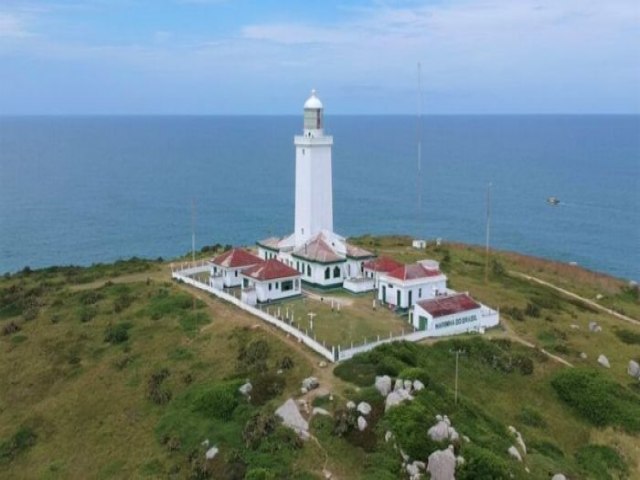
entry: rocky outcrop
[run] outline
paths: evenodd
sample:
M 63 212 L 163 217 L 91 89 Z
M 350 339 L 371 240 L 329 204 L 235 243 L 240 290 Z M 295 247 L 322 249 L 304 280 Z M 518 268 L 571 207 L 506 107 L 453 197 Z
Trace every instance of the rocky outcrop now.
M 510 456 L 511 456 L 520 462 L 522 462 L 522 457 L 520 453 L 516 447 L 512 445 L 508 448 L 508 452 Z
M 635 378 L 640 379 L 640 364 L 634 360 L 630 360 L 628 365 L 627 372 L 629 375 Z
M 308 423 L 300 413 L 294 400 L 290 398 L 275 411 L 275 414 L 281 418 L 283 425 L 293 430 L 303 439 L 307 439 L 309 436 L 308 430 L 309 428 Z
M 390 393 L 392 385 L 392 381 L 390 377 L 386 375 L 376 377 L 375 382 L 375 387 L 382 396 L 385 397 Z
M 589 322 L 589 331 L 597 333 L 602 331 L 602 327 L 596 322 L 592 321 L 593 322 Z
M 391 408 L 399 405 L 405 401 L 413 400 L 413 397 L 407 390 L 401 389 L 395 390 L 388 395 L 385 401 L 385 411 L 387 411 Z
M 361 431 L 363 431 L 367 428 L 367 424 L 368 425 L 366 420 L 363 416 L 359 416 L 357 420 L 358 429 Z
M 370 414 L 372 409 L 371 405 L 369 403 L 365 402 L 360 402 L 357 406 L 357 411 L 363 415 L 366 416 Z
M 302 382 L 302 389 L 305 389 L 307 392 L 319 387 L 319 382 L 317 378 L 312 376 L 312 377 L 305 378 Z
M 600 365 L 606 368 L 610 368 L 610 364 L 608 359 L 605 355 L 601 354 L 598 358 L 597 361 Z
M 205 454 L 205 456 L 207 460 L 211 460 L 215 458 L 219 451 L 220 450 L 216 447 L 214 446 L 210 448 L 209 448 Z
M 519 431 L 516 430 L 513 426 L 509 426 L 508 429 L 512 435 L 514 435 L 516 439 L 516 441 L 523 455 L 527 455 L 527 450 L 526 445 L 522 436 Z
M 567 480 L 566 476 L 564 474 L 560 473 L 553 475 L 552 479 L 550 480 Z
M 427 433 L 429 437 L 433 440 L 438 442 L 446 440 L 455 441 L 459 439 L 459 435 L 456 430 L 452 427 L 449 419 L 446 415 L 443 417 L 439 415 L 436 418 L 437 423 L 430 428 Z
M 455 480 L 456 458 L 453 451 L 453 446 L 450 446 L 446 449 L 442 450 L 438 450 L 429 455 L 426 471 L 430 473 L 432 480 Z
M 238 391 L 243 395 L 248 397 L 252 390 L 252 384 L 249 382 L 246 383 L 239 387 Z

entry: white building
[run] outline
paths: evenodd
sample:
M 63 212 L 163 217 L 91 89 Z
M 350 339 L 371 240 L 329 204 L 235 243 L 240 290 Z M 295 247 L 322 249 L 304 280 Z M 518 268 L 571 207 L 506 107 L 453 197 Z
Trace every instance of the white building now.
M 373 279 L 373 286 L 376 287 L 378 286 L 379 275 L 386 274 L 403 266 L 403 264 L 389 257 L 383 256 L 379 257 L 365 262 L 363 266 L 363 272 L 365 277 L 368 278 Z
M 263 261 L 257 256 L 244 249 L 239 248 L 235 248 L 217 256 L 209 261 L 210 267 L 210 284 L 216 288 L 241 286 L 240 272 L 245 269 Z
M 308 284 L 322 288 L 342 287 L 345 279 L 358 279 L 363 277 L 363 266 L 365 261 L 375 257 L 372 253 L 347 243 L 345 238 L 333 232 L 332 159 L 333 137 L 324 134 L 323 106 L 313 90 L 311 95 L 304 104 L 303 135 L 294 136 L 296 151 L 295 216 L 294 232 L 286 237 L 274 237 L 258 242 L 259 256 L 263 259 L 278 259 L 299 272 L 303 281 Z
M 485 329 L 499 325 L 499 313 L 475 301 L 467 293 L 456 293 L 417 302 L 414 307 L 411 321 L 416 329 L 430 332 L 434 336 L 440 336 L 451 335 L 469 332 L 478 332 L 483 333 Z
M 270 259 L 259 263 L 242 271 L 241 275 L 242 279 L 242 290 L 241 297 L 244 302 L 250 304 L 261 303 L 288 298 L 301 294 L 301 281 L 299 272 L 288 266 L 276 259 Z
M 403 265 L 387 273 L 381 273 L 378 278 L 378 301 L 400 309 L 407 309 L 420 300 L 433 298 L 439 295 L 443 295 L 449 292 L 447 288 L 447 277 L 438 268 L 429 268 L 420 262 L 409 265 Z

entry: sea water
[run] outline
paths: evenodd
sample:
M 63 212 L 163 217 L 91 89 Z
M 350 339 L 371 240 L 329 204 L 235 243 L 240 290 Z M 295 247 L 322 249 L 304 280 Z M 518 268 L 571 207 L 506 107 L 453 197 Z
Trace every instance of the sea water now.
M 293 230 L 295 152 L 292 138 L 302 130 L 302 116 L 99 116 L 95 117 L 0 117 L 0 272 L 53 265 L 88 264 L 133 256 L 170 258 L 190 251 L 194 223 L 197 248 L 216 243 L 249 245 L 266 236 L 288 234 Z M 326 133 L 333 135 L 334 222 L 336 231 L 344 236 L 393 233 L 481 244 L 485 242 L 488 184 L 491 184 L 491 246 L 578 264 L 628 279 L 640 280 L 640 116 L 425 116 L 420 123 L 412 116 L 326 116 Z M 549 196 L 559 197 L 560 205 L 552 206 L 546 202 Z M 419 163 L 418 139 L 423 147 Z

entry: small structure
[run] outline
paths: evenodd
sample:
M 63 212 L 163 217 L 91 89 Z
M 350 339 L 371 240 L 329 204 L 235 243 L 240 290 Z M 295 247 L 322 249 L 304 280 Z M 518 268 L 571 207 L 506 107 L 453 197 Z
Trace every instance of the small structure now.
M 429 268 L 421 261 L 414 264 L 403 265 L 387 273 L 380 274 L 378 284 L 378 299 L 383 303 L 391 305 L 399 309 L 407 309 L 422 299 L 428 299 L 448 293 L 447 284 L 447 277 L 438 268 Z
M 217 256 L 209 261 L 210 265 L 210 284 L 216 288 L 231 287 L 236 287 L 241 285 L 241 281 L 240 272 L 249 267 L 259 264 L 262 260 L 257 256 L 242 248 L 234 248 Z
M 301 294 L 301 280 L 299 272 L 276 259 L 271 259 L 259 263 L 242 271 L 241 273 L 242 281 L 242 300 L 249 304 L 262 303 L 296 296 Z
M 412 247 L 416 249 L 425 249 L 427 245 L 427 241 L 422 239 L 414 239 L 412 242 Z
M 466 293 L 451 294 L 417 302 L 413 310 L 412 323 L 416 329 L 432 332 L 432 336 L 441 336 L 457 334 L 472 331 L 480 331 L 495 326 L 499 323 L 499 313 L 477 302 Z

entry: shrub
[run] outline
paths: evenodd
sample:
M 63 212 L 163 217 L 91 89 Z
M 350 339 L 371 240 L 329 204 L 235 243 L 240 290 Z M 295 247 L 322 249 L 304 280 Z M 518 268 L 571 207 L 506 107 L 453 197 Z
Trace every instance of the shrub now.
M 106 328 L 104 337 L 104 341 L 115 345 L 121 343 L 125 342 L 129 339 L 129 335 L 128 331 L 131 325 L 127 323 L 120 323 L 115 325 L 110 325 Z
M 265 412 L 254 414 L 249 420 L 245 426 L 242 435 L 246 448 L 256 449 L 257 447 L 263 439 L 272 434 L 280 423 L 274 414 Z
M 33 306 L 26 308 L 23 312 L 23 319 L 26 321 L 31 321 L 37 318 L 39 311 L 38 307 Z
M 499 261 L 495 259 L 491 259 L 491 271 L 492 275 L 496 277 L 500 277 L 504 275 L 506 272 L 504 265 Z
M 376 374 L 376 369 L 375 365 L 369 362 L 365 356 L 357 355 L 349 360 L 341 363 L 336 366 L 333 371 L 334 375 L 344 380 L 355 384 L 359 386 L 369 386 L 374 383 Z
M 464 452 L 465 462 L 460 469 L 456 471 L 456 479 L 461 480 L 483 480 L 506 479 L 511 478 L 508 466 L 504 460 L 488 450 L 474 444 L 470 444 L 465 447 Z
M 358 415 L 355 409 L 341 408 L 335 412 L 334 419 L 334 425 L 332 433 L 337 436 L 343 436 L 353 430 L 357 425 L 357 417 Z
M 279 395 L 284 391 L 285 383 L 283 376 L 271 373 L 261 373 L 251 378 L 252 389 L 251 394 L 251 403 L 255 405 L 262 405 Z
M 604 377 L 601 372 L 576 368 L 561 371 L 552 379 L 551 384 L 559 397 L 577 413 L 595 426 L 619 426 L 630 432 L 640 432 L 640 396 L 618 384 Z
M 219 383 L 212 386 L 205 386 L 194 391 L 192 398 L 192 404 L 193 410 L 203 415 L 208 416 L 222 420 L 229 420 L 238 404 L 237 391 L 236 383 Z
M 289 370 L 293 368 L 294 366 L 294 362 L 293 360 L 290 356 L 286 355 L 278 362 L 278 367 L 283 370 Z
M 640 333 L 636 332 L 626 329 L 620 329 L 616 328 L 614 331 L 615 334 L 623 343 L 631 345 L 640 345 Z
M 269 344 L 264 339 L 258 339 L 249 342 L 248 344 L 241 346 L 238 359 L 245 368 L 249 370 L 265 371 L 267 368 L 267 361 L 269 356 L 270 350 Z
M 625 462 L 619 454 L 612 448 L 607 446 L 591 444 L 582 447 L 576 453 L 576 460 L 578 464 L 586 473 L 591 474 L 590 478 L 601 480 L 607 480 L 615 478 L 623 477 L 628 473 L 628 468 Z M 615 476 L 610 474 L 614 472 Z
M 502 312 L 513 319 L 513 320 L 520 321 L 524 321 L 525 319 L 524 314 L 522 310 L 516 307 L 504 307 L 503 309 L 502 307 Z
M 7 336 L 17 332 L 21 330 L 21 327 L 17 324 L 15 322 L 11 321 L 3 327 L 2 332 L 3 335 Z
M 276 480 L 275 474 L 264 468 L 254 468 L 249 470 L 248 470 L 244 478 L 246 480 Z
M 14 435 L 0 443 L 0 463 L 9 463 L 22 452 L 35 445 L 37 438 L 36 434 L 30 427 L 21 427 Z
M 514 364 L 518 369 L 522 375 L 529 375 L 533 374 L 534 370 L 534 364 L 533 360 L 529 357 L 524 355 L 516 355 L 514 358 Z
M 103 297 L 102 293 L 96 290 L 88 290 L 80 294 L 79 299 L 80 304 L 85 305 L 93 305 L 100 301 Z
M 147 384 L 147 398 L 156 404 L 163 405 L 169 402 L 172 396 L 171 391 L 163 386 L 164 381 L 169 377 L 170 373 L 166 367 L 160 370 L 151 374 Z
M 539 318 L 540 316 L 540 310 L 539 306 L 533 303 L 529 302 L 526 306 L 525 310 L 525 314 L 528 316 L 535 318 Z
M 97 310 L 96 306 L 92 305 L 83 305 L 78 308 L 77 313 L 78 318 L 82 323 L 86 323 L 92 320 L 97 314 Z
M 537 428 L 545 428 L 547 424 L 542 416 L 537 411 L 532 408 L 527 406 L 523 406 L 517 416 L 517 420 L 526 425 Z
M 425 369 L 416 367 L 409 367 L 411 368 L 406 368 L 399 373 L 399 378 L 413 380 L 419 380 L 426 386 L 428 386 L 431 380 Z
M 433 423 L 433 415 L 421 404 L 416 401 L 392 408 L 385 415 L 385 420 L 389 423 L 390 429 L 395 435 L 397 439 L 399 447 L 403 449 L 411 458 L 422 458 L 426 452 L 432 452 L 441 447 L 438 443 L 434 442 L 426 433 Z

